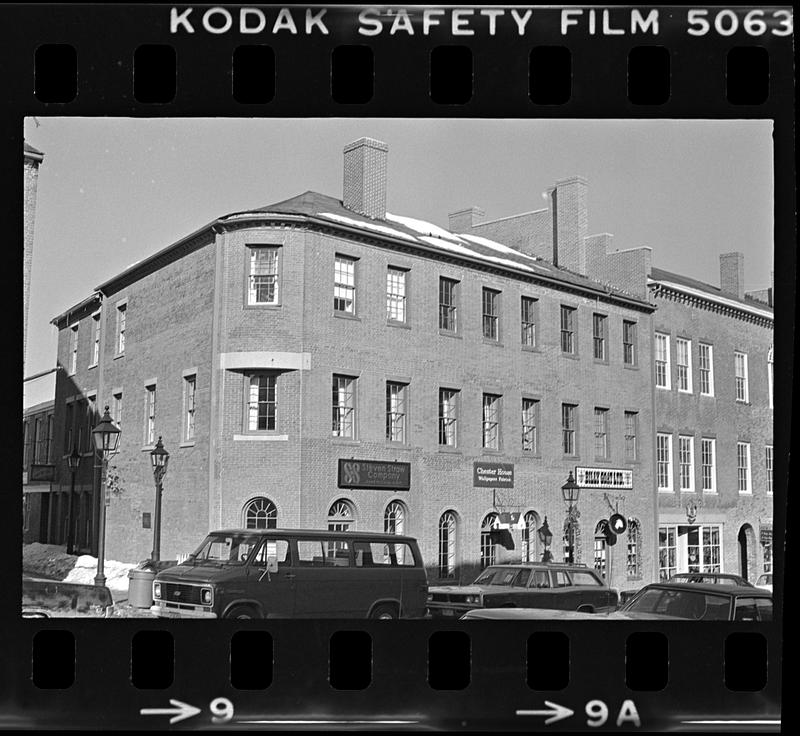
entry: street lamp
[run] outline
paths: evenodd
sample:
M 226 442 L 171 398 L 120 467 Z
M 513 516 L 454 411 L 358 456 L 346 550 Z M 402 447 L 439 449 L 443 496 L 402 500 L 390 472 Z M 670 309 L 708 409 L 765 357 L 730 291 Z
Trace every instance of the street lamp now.
M 538 536 L 544 547 L 544 551 L 542 557 L 542 562 L 548 562 L 552 560 L 552 554 L 549 549 L 553 536 L 548 524 L 546 515 L 543 524 L 537 531 Z
M 577 511 L 577 504 L 580 492 L 580 488 L 575 481 L 572 471 L 570 471 L 567 481 L 561 488 L 564 501 L 568 504 L 568 514 L 567 518 L 568 534 L 569 563 L 574 563 L 574 526 L 579 515 Z
M 103 416 L 92 431 L 92 433 L 97 451 L 101 453 L 102 457 L 101 487 L 102 495 L 100 511 L 98 535 L 99 539 L 98 546 L 98 556 L 97 573 L 95 577 L 95 586 L 105 586 L 106 578 L 104 574 L 105 535 L 107 497 L 108 492 L 106 487 L 107 479 L 107 466 L 109 456 L 117 450 L 121 429 L 113 422 L 109 412 L 110 407 L 106 406 Z
M 76 473 L 79 467 L 81 456 L 76 446 L 73 446 L 73 450 L 67 457 L 67 462 L 71 475 L 71 485 L 68 505 L 67 526 L 67 536 L 66 545 L 68 554 L 74 554 L 73 538 L 74 536 L 74 497 Z
M 162 482 L 167 470 L 169 457 L 169 453 L 164 449 L 161 436 L 160 435 L 154 448 L 150 453 L 154 476 L 156 489 L 154 523 L 154 534 L 153 549 L 151 555 L 151 560 L 157 563 L 160 559 L 161 506 L 162 489 L 163 490 Z

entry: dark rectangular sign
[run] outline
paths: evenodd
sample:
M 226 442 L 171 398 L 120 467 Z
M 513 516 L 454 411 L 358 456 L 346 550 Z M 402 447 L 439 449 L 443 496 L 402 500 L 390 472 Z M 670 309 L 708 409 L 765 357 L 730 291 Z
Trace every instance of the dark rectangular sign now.
M 486 462 L 474 462 L 473 467 L 473 487 L 514 488 L 514 465 L 510 463 Z
M 348 459 L 339 459 L 338 464 L 338 487 L 343 488 L 383 489 L 392 490 L 409 490 L 411 464 L 406 462 L 390 462 Z
M 55 479 L 55 466 L 50 464 L 31 464 L 28 479 L 29 482 L 37 481 L 48 482 L 53 482 Z

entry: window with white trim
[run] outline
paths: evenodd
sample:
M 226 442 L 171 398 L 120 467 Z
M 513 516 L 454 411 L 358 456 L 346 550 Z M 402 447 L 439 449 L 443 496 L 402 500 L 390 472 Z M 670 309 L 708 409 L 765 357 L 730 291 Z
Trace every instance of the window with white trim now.
M 196 376 L 193 374 L 184 376 L 183 383 L 183 402 L 184 410 L 183 433 L 183 441 L 189 441 L 194 440 L 195 436 L 196 384 Z
M 623 320 L 622 326 L 623 342 L 623 361 L 625 365 L 635 366 L 638 360 L 637 353 L 637 324 L 635 321 Z
M 335 258 L 334 289 L 334 311 L 338 313 L 354 315 L 356 307 L 356 284 L 355 277 L 356 259 L 337 254 Z
M 101 315 L 99 311 L 92 316 L 93 347 L 92 345 L 92 357 L 91 366 L 97 365 L 99 361 L 100 351 L 100 338 L 101 320 L 100 322 Z
M 692 393 L 692 375 L 691 352 L 691 341 L 684 338 L 676 338 L 676 369 L 677 385 L 678 391 Z
M 744 442 L 737 442 L 737 486 L 739 493 L 752 493 L 751 467 L 750 460 L 750 443 Z
M 458 409 L 458 400 L 459 392 L 456 390 L 440 388 L 439 393 L 439 445 L 455 447 L 457 443 Z
M 267 372 L 257 372 L 246 375 L 247 397 L 246 401 L 247 423 L 247 431 L 272 431 L 276 429 L 276 374 Z
M 774 371 L 774 348 L 771 346 L 768 352 L 768 390 L 769 408 L 773 410 L 773 393 Z
M 690 491 L 694 491 L 694 437 L 679 435 L 679 469 L 680 491 Z
M 278 246 L 248 246 L 249 254 L 248 293 L 248 305 L 274 305 L 279 303 L 279 256 L 280 250 Z
M 332 434 L 336 437 L 355 439 L 356 435 L 356 378 L 342 375 L 333 375 L 332 384 Z
M 607 322 L 607 316 L 601 314 L 593 313 L 593 352 L 595 360 L 606 361 Z
M 496 546 L 493 541 L 491 535 L 491 531 L 498 521 L 498 513 L 491 512 L 484 517 L 481 527 L 480 540 L 480 569 L 482 570 L 491 565 L 495 564 L 496 558 Z
M 608 434 L 608 409 L 599 407 L 595 407 L 594 412 L 594 430 L 595 458 L 604 460 L 609 458 Z
M 145 446 L 154 445 L 156 440 L 156 384 L 145 385 Z
M 384 512 L 384 533 L 391 534 L 401 535 L 405 534 L 407 512 L 404 504 L 399 501 L 392 501 L 387 506 Z
M 560 310 L 560 324 L 561 346 L 561 352 L 568 354 L 576 354 L 575 327 L 575 322 L 576 308 L 561 305 Z
M 669 335 L 661 333 L 655 333 L 655 358 L 656 386 L 660 388 L 671 389 L 670 374 L 670 364 Z
M 445 579 L 455 577 L 457 557 L 457 518 L 455 512 L 451 511 L 447 511 L 439 518 L 438 531 L 438 577 Z
M 538 526 L 539 522 L 537 514 L 533 511 L 527 511 L 524 516 L 524 526 L 522 532 L 522 553 L 521 562 L 537 562 L 537 554 Z
M 656 457 L 657 463 L 657 483 L 659 491 L 671 491 L 673 487 L 672 476 L 672 434 L 658 433 L 657 436 Z
M 439 329 L 448 332 L 457 332 L 457 293 L 458 281 L 444 277 L 440 277 L 439 282 Z
M 711 438 L 701 438 L 701 473 L 702 491 L 708 493 L 716 493 L 716 471 L 715 448 L 715 439 Z
M 625 443 L 625 460 L 628 462 L 634 462 L 638 461 L 638 412 L 630 411 L 624 411 L 625 433 L 624 439 Z
M 701 395 L 708 396 L 714 396 L 713 346 L 711 344 L 699 343 L 699 371 L 700 391 Z
M 523 452 L 538 453 L 538 427 L 539 401 L 528 398 L 522 398 L 522 448 Z
M 626 574 L 628 579 L 637 579 L 641 577 L 641 561 L 640 557 L 641 537 L 641 524 L 637 519 L 632 518 L 628 519 L 627 538 L 626 561 Z
M 387 319 L 394 322 L 406 323 L 406 288 L 407 270 L 396 268 L 390 266 L 387 270 Z
M 495 341 L 499 340 L 499 310 L 500 292 L 495 290 L 483 287 L 482 292 L 482 320 L 483 338 Z
M 501 398 L 499 395 L 487 394 L 483 394 L 483 421 L 482 426 L 483 448 L 496 450 L 500 449 L 500 404 Z
M 127 310 L 127 303 L 117 305 L 116 316 L 116 354 L 120 355 L 124 353 L 125 349 L 126 318 Z
M 249 501 L 246 505 L 244 511 L 245 528 L 250 529 L 271 529 L 277 527 L 277 509 L 274 503 L 270 499 L 263 497 L 258 497 Z
M 576 435 L 576 423 L 577 405 L 566 404 L 562 404 L 562 447 L 564 455 L 573 456 L 577 454 Z
M 766 475 L 765 479 L 766 483 L 766 491 L 769 495 L 773 493 L 773 446 L 769 445 L 765 447 L 765 467 Z
M 521 345 L 528 347 L 535 347 L 536 343 L 536 322 L 537 300 L 531 297 L 521 296 Z
M 735 352 L 734 356 L 735 360 L 735 395 L 736 401 L 747 403 L 749 399 L 748 359 L 747 353 Z
M 327 531 L 349 531 L 354 528 L 355 518 L 354 508 L 350 502 L 342 499 L 333 503 L 328 512 L 327 527 Z M 342 543 L 334 542 L 334 546 Z
M 70 329 L 70 364 L 69 375 L 75 375 L 77 368 L 78 337 L 79 324 L 75 324 Z
M 386 441 L 405 444 L 407 440 L 407 384 L 396 382 L 386 382 Z

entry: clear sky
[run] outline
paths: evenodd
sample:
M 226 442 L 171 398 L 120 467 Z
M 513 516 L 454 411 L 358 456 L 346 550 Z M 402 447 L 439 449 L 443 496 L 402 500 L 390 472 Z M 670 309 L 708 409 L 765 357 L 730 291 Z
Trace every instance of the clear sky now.
M 40 169 L 27 344 L 26 375 L 55 366 L 57 335 L 49 320 L 86 297 L 100 283 L 223 214 L 273 203 L 310 190 L 341 198 L 343 146 L 365 135 L 388 143 L 388 210 L 447 226 L 447 213 L 473 205 L 484 208 L 488 220 L 546 207 L 543 192 L 558 179 L 580 173 L 589 180 L 589 233 L 612 232 L 615 248 L 652 246 L 654 265 L 719 285 L 719 253 L 744 252 L 746 290 L 769 287 L 773 260 L 773 182 L 772 125 L 770 121 L 628 121 L 396 119 L 206 119 L 42 118 L 25 120 L 26 141 L 46 154 Z

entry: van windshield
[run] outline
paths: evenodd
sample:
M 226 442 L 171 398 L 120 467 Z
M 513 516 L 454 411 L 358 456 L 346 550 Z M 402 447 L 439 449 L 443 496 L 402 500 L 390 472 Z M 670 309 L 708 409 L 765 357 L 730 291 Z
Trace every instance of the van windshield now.
M 216 565 L 229 564 L 244 564 L 260 542 L 260 536 L 251 534 L 243 533 L 239 534 L 213 534 L 208 536 L 197 550 L 186 560 L 195 564 L 212 564 Z

